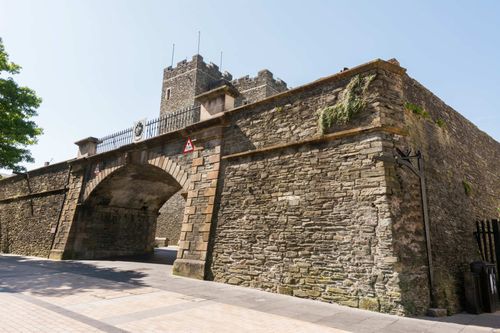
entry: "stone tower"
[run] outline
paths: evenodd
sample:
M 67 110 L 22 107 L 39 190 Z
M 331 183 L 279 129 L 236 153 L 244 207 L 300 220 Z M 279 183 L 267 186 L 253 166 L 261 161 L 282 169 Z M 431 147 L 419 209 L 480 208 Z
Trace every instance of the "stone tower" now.
M 212 63 L 204 63 L 202 55 L 194 55 L 191 61 L 184 60 L 178 63 L 176 67 L 169 67 L 164 70 L 160 113 L 161 115 L 197 105 L 195 98 L 199 94 L 208 90 L 211 83 L 219 81 L 223 79 L 229 80 L 233 79 L 229 73 L 222 74 L 217 66 Z
M 167 67 L 164 71 L 161 100 L 160 115 L 199 105 L 199 101 L 195 98 L 200 95 L 216 89 L 223 85 L 230 86 L 233 90 L 237 92 L 235 99 L 234 107 L 258 101 L 270 96 L 287 90 L 287 86 L 285 82 L 279 79 L 275 79 L 270 71 L 265 69 L 260 71 L 256 77 L 245 76 L 236 80 L 232 80 L 232 75 L 227 72 L 221 72 L 218 66 L 212 63 L 204 63 L 202 55 L 194 55 L 190 61 L 184 60 L 180 62 L 174 67 Z

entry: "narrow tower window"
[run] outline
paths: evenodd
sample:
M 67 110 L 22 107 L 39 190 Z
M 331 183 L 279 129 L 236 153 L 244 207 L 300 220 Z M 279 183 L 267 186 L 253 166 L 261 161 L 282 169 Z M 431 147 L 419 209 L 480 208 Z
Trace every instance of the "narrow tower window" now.
M 167 88 L 166 93 L 166 100 L 170 100 L 171 96 L 171 88 Z

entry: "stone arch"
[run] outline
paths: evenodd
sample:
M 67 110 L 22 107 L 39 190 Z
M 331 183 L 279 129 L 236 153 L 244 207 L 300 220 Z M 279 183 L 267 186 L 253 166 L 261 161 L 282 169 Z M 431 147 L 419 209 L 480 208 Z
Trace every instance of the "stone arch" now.
M 141 163 L 138 160 L 117 166 L 111 166 L 102 171 L 101 179 L 97 176 L 95 184 L 80 205 L 73 224 L 73 238 L 71 242 L 71 250 L 75 258 L 93 259 L 129 255 L 147 254 L 153 251 L 157 219 L 159 211 L 163 204 L 187 184 L 187 176 L 178 164 L 170 163 L 170 172 L 166 172 L 160 160 L 148 159 Z M 165 167 L 169 164 L 167 160 Z
M 150 153 L 147 159 L 141 159 L 143 164 L 148 164 L 160 168 L 175 179 L 182 187 L 183 191 L 187 193 L 189 185 L 189 174 L 175 161 L 168 157 L 153 153 Z M 127 163 L 123 163 L 120 159 L 115 161 L 99 172 L 99 174 L 85 184 L 84 190 L 82 194 L 81 201 L 84 202 L 89 198 L 92 193 L 98 186 L 102 182 L 113 174 L 127 165 Z

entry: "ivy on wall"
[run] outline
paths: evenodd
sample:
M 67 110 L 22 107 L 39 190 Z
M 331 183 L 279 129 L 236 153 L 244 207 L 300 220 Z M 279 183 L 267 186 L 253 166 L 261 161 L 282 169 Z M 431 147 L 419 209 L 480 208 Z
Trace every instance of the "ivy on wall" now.
M 341 125 L 347 124 L 352 118 L 355 115 L 365 108 L 367 103 L 366 96 L 366 92 L 370 84 L 375 78 L 376 74 L 364 76 L 357 75 L 353 77 L 345 88 L 340 94 L 338 100 L 334 105 L 323 108 L 318 111 L 319 117 L 318 124 L 321 135 L 334 124 Z

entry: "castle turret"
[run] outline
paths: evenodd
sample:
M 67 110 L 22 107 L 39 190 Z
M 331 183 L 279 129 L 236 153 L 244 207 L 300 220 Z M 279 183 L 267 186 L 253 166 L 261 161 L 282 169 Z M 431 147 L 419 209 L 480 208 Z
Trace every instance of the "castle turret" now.
M 287 90 L 287 84 L 280 79 L 275 79 L 272 72 L 264 68 L 263 70 L 259 71 L 257 76 L 250 78 L 248 75 L 232 81 L 233 86 L 239 91 L 240 95 L 235 102 L 235 106 L 252 103 Z
M 164 70 L 163 86 L 162 90 L 161 109 L 160 114 L 163 114 L 176 111 L 196 105 L 195 96 L 207 91 L 211 83 L 222 79 L 223 75 L 219 70 L 218 66 L 212 63 L 204 63 L 202 55 L 194 55 L 191 61 L 184 60 L 178 63 L 176 67 L 169 67 Z
M 194 55 L 191 61 L 184 60 L 178 63 L 175 68 L 169 67 L 164 70 L 160 115 L 199 105 L 202 100 L 208 115 L 212 115 L 216 112 L 220 112 L 229 108 L 255 102 L 288 89 L 285 82 L 279 79 L 275 79 L 269 70 L 261 70 L 256 77 L 251 78 L 247 76 L 232 81 L 232 75 L 226 71 L 222 74 L 217 65 L 210 63 L 204 63 L 202 55 Z M 212 103 L 211 98 L 218 99 Z M 220 99 L 223 94 L 224 100 Z M 221 89 L 222 85 L 226 88 Z

